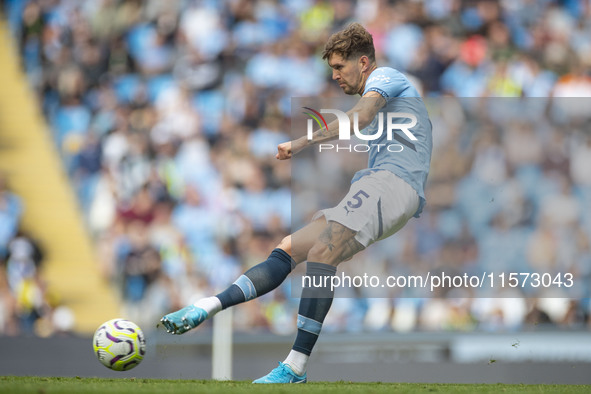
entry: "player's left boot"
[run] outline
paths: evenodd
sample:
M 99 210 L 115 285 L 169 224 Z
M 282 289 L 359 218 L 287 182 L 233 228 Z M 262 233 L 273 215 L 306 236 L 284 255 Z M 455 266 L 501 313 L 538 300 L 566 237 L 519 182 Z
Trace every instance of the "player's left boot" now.
M 190 305 L 177 311 L 166 315 L 160 320 L 170 334 L 182 334 L 196 327 L 209 317 L 207 312 L 203 309 L 192 305 Z
M 253 383 L 262 383 L 266 384 L 277 383 L 307 383 L 307 374 L 299 375 L 295 374 L 289 366 L 279 361 L 279 366 L 274 369 L 267 375 L 258 379 L 254 380 Z

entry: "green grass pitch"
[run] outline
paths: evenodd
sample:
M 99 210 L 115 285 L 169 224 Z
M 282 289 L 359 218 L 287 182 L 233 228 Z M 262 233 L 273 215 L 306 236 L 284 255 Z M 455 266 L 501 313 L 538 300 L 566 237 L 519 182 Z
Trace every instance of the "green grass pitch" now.
M 239 381 L 220 382 L 205 380 L 172 380 L 138 379 L 131 378 L 121 379 L 42 377 L 24 377 L 0 376 L 0 393 L 19 394 L 23 393 L 46 394 L 62 393 L 75 394 L 95 393 L 106 394 L 123 393 L 127 394 L 144 393 L 164 394 L 169 393 L 253 393 L 319 393 L 324 394 L 377 393 L 517 393 L 521 394 L 532 393 L 591 393 L 591 385 L 522 385 L 500 384 L 431 384 L 409 383 L 363 383 L 341 382 L 317 382 L 309 383 L 304 387 L 297 385 L 254 385 L 249 382 Z

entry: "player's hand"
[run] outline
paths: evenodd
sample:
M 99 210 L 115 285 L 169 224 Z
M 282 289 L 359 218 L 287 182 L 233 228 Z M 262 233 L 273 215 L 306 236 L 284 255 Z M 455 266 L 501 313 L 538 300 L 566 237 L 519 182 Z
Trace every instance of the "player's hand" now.
M 306 147 L 307 141 L 306 139 L 301 138 L 293 141 L 286 142 L 278 145 L 278 152 L 276 156 L 277 159 L 282 160 L 290 159 L 293 155 L 297 153 Z
M 282 143 L 278 145 L 278 152 L 275 157 L 279 160 L 283 160 L 290 159 L 292 156 L 292 142 L 290 141 L 288 142 Z

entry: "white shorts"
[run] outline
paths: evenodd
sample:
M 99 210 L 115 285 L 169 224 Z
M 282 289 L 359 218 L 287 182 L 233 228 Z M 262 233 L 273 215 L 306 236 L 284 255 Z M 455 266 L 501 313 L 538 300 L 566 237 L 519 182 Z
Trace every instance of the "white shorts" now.
M 314 216 L 314 220 L 323 216 L 328 221 L 333 221 L 339 223 L 352 230 L 357 232 L 355 239 L 366 247 L 379 240 L 389 237 L 401 229 L 416 212 L 419 206 L 420 199 L 417 193 L 409 184 L 389 171 L 381 170 L 364 176 L 352 184 L 348 193 L 337 206 L 319 211 Z

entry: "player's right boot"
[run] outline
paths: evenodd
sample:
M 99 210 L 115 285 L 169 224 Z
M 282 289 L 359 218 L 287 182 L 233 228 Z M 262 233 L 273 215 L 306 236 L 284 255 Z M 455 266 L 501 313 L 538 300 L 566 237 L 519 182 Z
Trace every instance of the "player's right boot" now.
M 265 384 L 271 384 L 278 383 L 282 384 L 291 383 L 307 383 L 307 374 L 305 373 L 301 376 L 296 374 L 289 366 L 279 361 L 279 366 L 274 369 L 267 375 L 253 381 L 256 384 L 260 383 Z
M 182 334 L 196 327 L 208 318 L 208 313 L 203 309 L 192 305 L 190 305 L 177 311 L 166 315 L 160 320 L 170 334 Z

